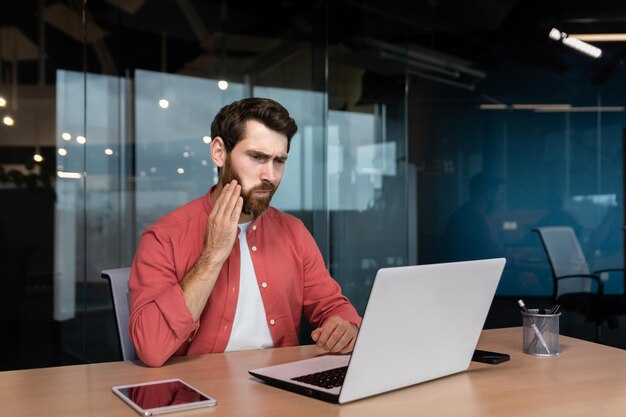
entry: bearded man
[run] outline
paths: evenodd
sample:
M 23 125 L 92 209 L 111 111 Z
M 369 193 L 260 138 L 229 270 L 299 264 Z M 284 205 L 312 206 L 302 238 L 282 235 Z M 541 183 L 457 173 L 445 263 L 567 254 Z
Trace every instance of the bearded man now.
M 160 366 L 173 356 L 297 345 L 301 318 L 303 313 L 314 327 L 311 337 L 321 348 L 334 353 L 352 352 L 361 319 L 328 271 L 315 241 L 300 220 L 268 206 L 282 178 L 292 138 L 298 127 L 283 106 L 271 99 L 251 98 L 235 102 L 222 108 L 211 125 L 211 158 L 218 168 L 219 181 L 206 195 L 174 210 L 144 231 L 133 261 L 129 286 L 131 307 L 129 331 L 139 357 L 147 366 Z

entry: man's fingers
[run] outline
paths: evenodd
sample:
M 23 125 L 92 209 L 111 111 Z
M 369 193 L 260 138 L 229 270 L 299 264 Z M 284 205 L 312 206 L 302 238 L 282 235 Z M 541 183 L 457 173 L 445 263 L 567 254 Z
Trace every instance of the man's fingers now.
M 346 346 L 350 339 L 349 335 L 346 328 L 342 326 L 337 326 L 334 331 L 328 339 L 326 343 L 326 349 L 332 352 L 336 353 L 343 349 Z
M 358 329 L 355 325 L 338 317 L 332 317 L 322 326 L 314 330 L 311 334 L 311 336 L 318 346 L 332 353 L 348 353 L 353 350 Z
M 207 225 L 205 233 L 205 246 L 204 251 L 211 255 L 212 259 L 222 262 L 227 258 L 232 248 L 236 238 L 237 223 L 240 216 L 243 205 L 243 199 L 241 196 L 241 186 L 234 180 L 224 186 L 207 220 Z
M 213 208 L 209 216 L 209 220 L 217 218 L 223 214 L 225 197 L 226 193 L 230 187 L 230 184 L 226 184 L 222 189 L 219 196 L 217 198 L 214 203 Z
M 353 337 L 351 341 L 349 342 L 347 346 L 342 349 L 339 353 L 341 354 L 345 354 L 350 353 L 353 351 L 355 345 L 356 337 Z
M 216 217 L 222 216 L 226 214 L 229 218 L 233 207 L 235 206 L 232 202 L 235 192 L 238 197 L 240 193 L 236 193 L 238 188 L 239 187 L 236 181 L 234 180 L 224 186 L 219 196 L 216 200 L 214 208 L 212 212 L 215 212 Z M 230 211 L 229 210 L 229 204 L 232 204 Z
M 317 341 L 317 345 L 321 347 L 326 348 L 326 345 L 327 341 L 337 326 L 337 322 L 328 320 L 330 321 L 327 322 L 320 328 L 321 332 Z
M 313 330 L 311 334 L 311 337 L 314 342 L 317 342 L 318 338 L 319 340 L 319 336 L 321 332 L 322 331 L 318 328 L 314 330 Z
M 238 204 L 241 192 L 241 186 L 235 183 L 232 187 L 229 193 L 226 197 L 228 198 L 225 203 L 224 214 L 229 220 L 231 219 L 235 210 L 237 204 Z
M 240 217 L 243 207 L 243 197 L 239 196 L 237 199 L 234 209 L 231 214 L 231 220 L 236 221 L 238 221 Z

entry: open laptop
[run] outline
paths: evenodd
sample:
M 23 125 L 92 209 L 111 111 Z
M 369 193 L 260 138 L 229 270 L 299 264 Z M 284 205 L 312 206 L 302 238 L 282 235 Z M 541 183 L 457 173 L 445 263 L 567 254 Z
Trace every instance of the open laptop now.
M 377 272 L 354 349 L 351 355 L 326 355 L 289 363 L 251 370 L 250 374 L 274 386 L 334 403 L 345 403 L 463 371 L 468 368 L 505 264 L 505 258 L 473 261 L 389 268 L 382 268 Z

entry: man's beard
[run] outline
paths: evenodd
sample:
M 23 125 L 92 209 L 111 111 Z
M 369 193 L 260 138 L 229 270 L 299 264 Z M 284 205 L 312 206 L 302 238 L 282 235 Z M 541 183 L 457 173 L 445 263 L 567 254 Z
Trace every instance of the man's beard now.
M 221 185 L 224 186 L 229 183 L 234 179 L 242 186 L 241 195 L 243 198 L 243 206 L 242 210 L 244 214 L 256 217 L 260 216 L 268 207 L 277 188 L 272 182 L 266 181 L 248 190 L 244 190 L 240 175 L 234 170 L 230 159 L 230 155 L 228 155 L 221 173 L 220 178 Z M 261 197 L 254 197 L 253 193 L 257 191 L 269 191 L 268 195 Z

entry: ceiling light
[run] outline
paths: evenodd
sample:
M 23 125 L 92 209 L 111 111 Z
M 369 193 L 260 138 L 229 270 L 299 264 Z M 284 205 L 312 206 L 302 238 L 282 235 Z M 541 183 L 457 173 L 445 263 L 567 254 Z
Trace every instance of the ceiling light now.
M 63 148 L 59 148 L 58 151 L 57 151 L 60 156 L 66 156 L 67 154 L 67 150 Z
M 40 163 L 38 162 L 42 162 L 44 158 L 43 157 L 41 154 L 37 153 L 36 152 L 33 156 L 34 161 Z
M 77 143 L 81 144 L 85 144 L 86 142 L 86 138 L 83 136 L 77 136 L 76 139 Z
M 207 144 L 211 143 L 211 137 L 209 136 L 204 136 L 203 138 L 203 142 Z
M 508 109 L 508 106 L 505 104 L 480 104 L 480 106 L 479 106 L 481 110 L 504 110 Z
M 182 168 L 178 168 L 177 171 L 177 173 L 182 175 L 183 173 L 184 175 L 185 170 Z
M 566 110 L 572 107 L 570 104 L 512 104 L 512 108 L 516 110 L 528 110 L 549 109 L 555 109 Z
M 164 99 L 160 99 L 158 103 L 161 108 L 166 109 L 168 108 L 170 104 L 168 100 Z
M 600 58 L 602 55 L 602 50 L 596 47 L 581 40 L 568 36 L 568 34 L 564 32 L 559 31 L 558 29 L 552 28 L 548 36 L 553 40 L 562 42 L 565 45 L 590 56 L 594 58 Z
M 71 134 L 67 133 L 68 132 L 63 132 L 61 136 L 63 140 L 67 141 L 71 140 L 72 137 Z
M 104 151 L 105 154 L 109 156 L 112 155 L 113 155 L 114 151 L 112 149 L 108 148 L 107 147 Z
M 79 179 L 83 176 L 79 173 L 75 172 L 67 172 L 57 171 L 57 176 L 61 178 L 74 179 Z
M 3 123 L 8 126 L 13 126 L 15 122 L 13 118 L 12 117 L 7 115 L 3 117 Z
M 626 33 L 606 33 L 604 34 L 600 33 L 598 34 L 570 34 L 569 37 L 578 39 L 582 41 L 595 42 L 626 42 Z
M 224 90 L 228 89 L 228 82 L 224 80 L 220 80 L 218 83 L 218 87 L 219 89 L 224 91 Z
M 0 96 L 0 107 L 6 107 L 7 103 L 7 101 L 4 97 Z
M 535 111 L 538 112 L 593 112 L 621 112 L 625 111 L 625 106 L 579 106 L 581 107 L 557 108 L 536 108 Z

